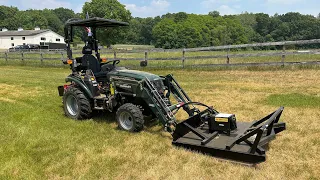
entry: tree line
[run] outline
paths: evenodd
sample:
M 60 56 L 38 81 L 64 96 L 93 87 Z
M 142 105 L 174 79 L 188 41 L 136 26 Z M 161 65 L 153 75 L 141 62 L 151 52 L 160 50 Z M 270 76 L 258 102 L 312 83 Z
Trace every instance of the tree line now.
M 252 43 L 269 42 L 291 40 L 320 39 L 320 16 L 305 15 L 295 12 L 289 12 L 285 14 L 276 14 L 272 16 L 264 13 L 250 13 L 246 12 L 236 15 L 227 15 L 221 16 L 218 11 L 214 11 L 210 12 L 206 15 L 190 14 L 184 12 L 174 13 L 168 13 L 161 16 L 144 18 L 132 17 L 130 11 L 126 9 L 120 2 L 112 0 L 93 0 L 84 4 L 82 13 L 76 13 L 72 10 L 65 8 L 34 10 L 33 9 L 22 11 L 15 7 L 0 6 L 0 28 L 5 28 L 12 30 L 21 27 L 25 29 L 32 29 L 37 26 L 43 29 L 50 29 L 59 34 L 63 35 L 63 27 L 65 22 L 71 18 L 85 18 L 87 13 L 92 17 L 101 17 L 109 19 L 114 19 L 122 21 L 129 22 L 130 26 L 125 28 L 103 29 L 98 31 L 102 45 L 109 45 L 117 43 L 130 44 L 153 45 L 158 48 L 187 48 Z M 80 43 L 85 37 L 85 32 L 79 29 L 75 31 L 76 36 L 75 41 Z M 320 47 L 318 44 L 313 46 Z

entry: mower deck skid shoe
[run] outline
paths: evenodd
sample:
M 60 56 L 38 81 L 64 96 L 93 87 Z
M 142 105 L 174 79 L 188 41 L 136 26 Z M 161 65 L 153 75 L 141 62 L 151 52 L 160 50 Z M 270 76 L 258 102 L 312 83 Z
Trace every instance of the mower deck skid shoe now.
M 202 122 L 200 117 L 208 111 L 208 109 L 178 124 L 173 135 L 173 145 L 220 158 L 249 164 L 257 164 L 265 161 L 266 159 L 265 148 L 270 141 L 274 139 L 276 134 L 286 129 L 285 123 L 279 123 L 280 117 L 284 108 L 282 107 L 276 111 L 258 121 L 250 122 L 252 123 L 244 122 L 237 122 L 237 129 L 231 131 L 230 135 L 216 131 L 210 133 L 208 124 Z

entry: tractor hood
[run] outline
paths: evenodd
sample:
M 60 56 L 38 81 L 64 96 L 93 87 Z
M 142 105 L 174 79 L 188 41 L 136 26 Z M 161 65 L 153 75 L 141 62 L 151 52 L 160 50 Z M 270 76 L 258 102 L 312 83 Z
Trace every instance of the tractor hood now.
M 111 76 L 125 77 L 129 78 L 133 78 L 139 81 L 144 79 L 147 78 L 152 81 L 152 80 L 156 80 L 161 78 L 160 77 L 154 74 L 146 72 L 134 70 L 130 70 L 124 69 L 126 70 L 119 70 L 113 71 L 107 74 Z

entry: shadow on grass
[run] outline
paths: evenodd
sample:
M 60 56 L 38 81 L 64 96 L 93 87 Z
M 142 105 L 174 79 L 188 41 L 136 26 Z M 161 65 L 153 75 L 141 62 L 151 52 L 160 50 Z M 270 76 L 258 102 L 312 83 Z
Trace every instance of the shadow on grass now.
M 156 135 L 167 138 L 171 137 L 169 136 L 168 136 L 163 133 L 164 131 L 162 124 L 160 123 L 158 119 L 154 119 L 150 117 L 145 117 L 144 120 L 145 120 L 144 127 L 143 131 L 147 132 L 151 134 Z M 116 121 L 116 117 L 115 112 L 113 113 L 106 111 L 93 111 L 93 113 L 91 117 L 92 120 L 97 123 L 101 123 L 103 124 L 105 123 L 110 125 L 111 124 L 117 123 Z M 119 127 L 115 127 L 114 129 L 120 131 L 122 131 Z M 62 105 L 61 108 L 63 108 Z

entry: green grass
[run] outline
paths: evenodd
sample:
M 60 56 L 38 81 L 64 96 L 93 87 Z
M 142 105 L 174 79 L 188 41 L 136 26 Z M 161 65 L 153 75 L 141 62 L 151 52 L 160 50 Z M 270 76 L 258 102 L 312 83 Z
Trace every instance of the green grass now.
M 320 106 L 320 96 L 316 94 L 314 95 L 309 95 L 294 93 L 296 94 L 274 94 L 269 96 L 267 100 L 267 103 L 270 105 L 276 105 L 278 106 L 282 105 L 288 107 L 302 107 L 306 108 L 310 107 L 319 108 Z
M 58 95 L 57 86 L 64 84 L 64 79 L 71 71 L 65 68 L 45 68 L 25 66 L 0 66 L 0 113 L 0 179 L 213 179 L 318 179 L 320 175 L 318 163 L 318 154 L 320 150 L 320 124 L 317 120 L 320 116 L 319 106 L 315 105 L 320 93 L 320 73 L 319 68 L 304 69 L 266 69 L 262 71 L 250 70 L 225 70 L 213 71 L 212 69 L 202 70 L 186 69 L 146 70 L 153 73 L 162 75 L 173 73 L 182 86 L 193 100 L 212 105 L 221 112 L 235 113 L 238 120 L 249 121 L 263 117 L 276 109 L 281 105 L 286 105 L 281 120 L 287 123 L 287 130 L 281 133 L 270 145 L 267 155 L 267 161 L 254 167 L 249 167 L 215 159 L 211 157 L 173 147 L 172 148 L 170 135 L 162 130 L 161 126 L 146 126 L 143 132 L 133 134 L 118 130 L 112 114 L 108 113 L 97 115 L 86 121 L 76 121 L 66 118 L 63 113 L 61 99 Z M 184 119 L 184 114 L 178 114 L 178 119 Z M 295 100 L 296 104 L 291 104 L 291 99 Z

